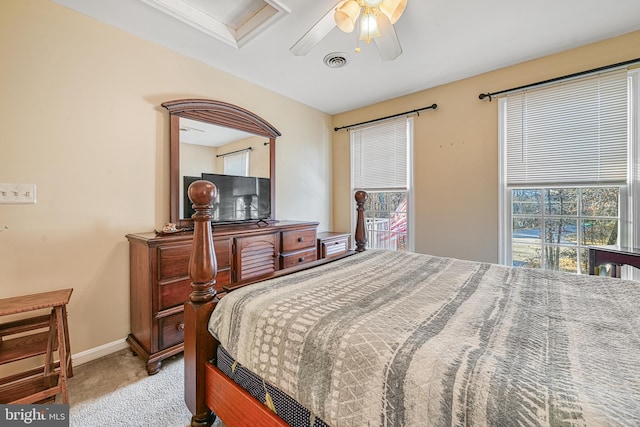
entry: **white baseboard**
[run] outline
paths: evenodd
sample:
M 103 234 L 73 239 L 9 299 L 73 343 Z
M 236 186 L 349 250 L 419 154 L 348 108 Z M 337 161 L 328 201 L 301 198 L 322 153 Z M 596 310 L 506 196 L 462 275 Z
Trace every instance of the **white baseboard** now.
M 72 354 L 72 360 L 73 366 L 77 366 L 91 361 L 121 350 L 129 347 L 124 337 L 123 339 L 119 340 L 96 347 L 76 354 Z

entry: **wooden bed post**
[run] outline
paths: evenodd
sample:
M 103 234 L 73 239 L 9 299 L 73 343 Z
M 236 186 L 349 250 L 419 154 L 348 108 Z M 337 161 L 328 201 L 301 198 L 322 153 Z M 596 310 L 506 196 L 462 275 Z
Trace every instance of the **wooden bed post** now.
M 368 197 L 367 193 L 364 191 L 356 191 L 355 196 L 357 207 L 357 220 L 355 232 L 356 252 L 361 252 L 365 251 L 367 240 L 364 217 L 364 204 Z
M 210 426 L 216 417 L 207 406 L 205 400 L 205 366 L 210 356 L 215 354 L 218 343 L 214 339 L 207 329 L 209 317 L 218 301 L 214 287 L 217 270 L 217 263 L 215 255 L 211 226 L 211 215 L 212 201 L 216 198 L 217 189 L 211 182 L 200 180 L 189 185 L 188 194 L 196 213 L 192 217 L 194 224 L 193 246 L 189 266 L 189 272 L 192 290 L 189 301 L 185 303 L 184 310 L 185 331 L 184 336 L 185 403 L 193 415 L 191 422 L 192 426 Z
M 285 423 L 260 402 L 242 404 L 242 408 L 247 408 L 251 410 L 238 412 L 236 406 L 240 401 L 253 400 L 247 392 L 243 390 L 210 364 L 215 364 L 214 358 L 219 344 L 208 331 L 208 324 L 212 313 L 223 294 L 219 297 L 214 289 L 217 266 L 214 248 L 211 223 L 211 213 L 212 203 L 218 193 L 215 185 L 208 181 L 198 180 L 189 185 L 188 194 L 196 213 L 192 217 L 194 225 L 193 246 L 189 266 L 189 274 L 191 281 L 191 292 L 188 300 L 184 306 L 184 391 L 185 402 L 192 415 L 191 426 L 210 426 L 216 417 L 209 406 L 220 412 L 221 417 L 228 417 L 232 425 L 247 425 L 245 421 L 254 419 L 255 413 L 260 413 L 259 420 L 270 420 L 266 425 L 281 426 Z M 367 241 L 364 220 L 364 204 L 367 199 L 367 192 L 357 190 L 355 197 L 358 212 L 355 239 L 358 253 L 364 251 Z

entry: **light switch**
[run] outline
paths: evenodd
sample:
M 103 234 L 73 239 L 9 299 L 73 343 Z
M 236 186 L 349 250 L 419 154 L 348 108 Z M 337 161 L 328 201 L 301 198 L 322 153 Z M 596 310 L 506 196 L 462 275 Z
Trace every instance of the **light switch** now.
M 36 184 L 12 184 L 0 183 L 0 204 L 36 204 Z

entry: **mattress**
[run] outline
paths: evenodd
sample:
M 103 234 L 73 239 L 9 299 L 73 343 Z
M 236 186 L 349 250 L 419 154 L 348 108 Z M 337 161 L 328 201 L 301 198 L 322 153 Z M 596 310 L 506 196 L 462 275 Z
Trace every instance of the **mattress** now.
M 226 352 L 222 346 L 218 346 L 217 354 L 216 365 L 224 374 L 251 394 L 256 399 L 266 405 L 270 402 L 271 408 L 275 413 L 292 427 L 327 427 L 327 424 L 313 414 L 281 390 L 266 382 L 254 373 L 247 369 L 236 361 Z

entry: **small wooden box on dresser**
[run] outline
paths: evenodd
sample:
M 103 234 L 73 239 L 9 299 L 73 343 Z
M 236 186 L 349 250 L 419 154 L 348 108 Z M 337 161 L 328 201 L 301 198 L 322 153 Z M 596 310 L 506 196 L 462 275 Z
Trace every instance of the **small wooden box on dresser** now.
M 189 232 L 158 236 L 154 233 L 127 234 L 130 246 L 130 314 L 131 332 L 127 339 L 132 351 L 145 361 L 147 372 L 152 375 L 158 372 L 164 359 L 183 351 L 184 328 L 183 307 L 191 292 L 188 268 L 192 247 L 193 234 Z M 282 221 L 267 225 L 217 226 L 212 230 L 217 263 L 216 289 L 219 293 L 225 287 L 261 279 L 283 270 L 293 269 L 303 264 L 311 263 L 323 257 L 317 250 L 317 222 Z

